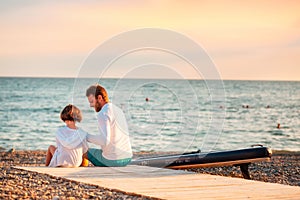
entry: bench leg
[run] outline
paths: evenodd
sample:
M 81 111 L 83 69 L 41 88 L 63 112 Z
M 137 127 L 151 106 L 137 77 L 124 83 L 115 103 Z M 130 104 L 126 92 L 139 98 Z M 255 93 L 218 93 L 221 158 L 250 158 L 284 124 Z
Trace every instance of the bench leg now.
M 245 164 L 241 164 L 239 165 L 243 176 L 245 179 L 251 179 L 249 172 L 248 167 L 250 163 L 243 163 Z

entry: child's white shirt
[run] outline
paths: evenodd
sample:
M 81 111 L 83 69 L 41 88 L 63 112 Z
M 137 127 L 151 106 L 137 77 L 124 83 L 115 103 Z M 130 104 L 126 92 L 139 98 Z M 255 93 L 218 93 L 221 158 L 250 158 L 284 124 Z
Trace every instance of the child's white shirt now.
M 49 167 L 59 167 L 57 166 L 66 167 L 78 167 L 81 165 L 82 161 L 82 155 L 87 152 L 88 148 L 87 141 L 86 139 L 87 133 L 80 128 L 74 129 L 72 129 L 66 126 L 65 126 L 58 129 L 56 135 L 56 140 L 57 148 L 53 156 L 49 165 Z

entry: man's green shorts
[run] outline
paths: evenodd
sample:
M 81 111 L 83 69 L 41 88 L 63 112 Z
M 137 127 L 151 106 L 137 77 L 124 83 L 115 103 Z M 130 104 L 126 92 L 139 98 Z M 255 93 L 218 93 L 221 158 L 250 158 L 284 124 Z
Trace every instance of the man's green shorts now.
M 109 167 L 122 167 L 127 165 L 131 162 L 131 158 L 122 159 L 118 160 L 109 160 L 103 157 L 101 149 L 89 148 L 87 153 L 88 157 L 88 159 L 94 166 Z

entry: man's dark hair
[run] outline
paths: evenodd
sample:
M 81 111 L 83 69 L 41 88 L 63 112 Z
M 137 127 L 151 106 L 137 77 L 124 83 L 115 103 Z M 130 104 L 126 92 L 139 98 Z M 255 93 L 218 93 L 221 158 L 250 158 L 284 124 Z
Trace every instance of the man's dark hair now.
M 86 96 L 89 97 L 91 95 L 95 96 L 96 99 L 100 94 L 102 97 L 105 101 L 105 102 L 109 102 L 108 94 L 107 93 L 104 87 L 103 87 L 98 84 L 97 84 L 90 86 L 86 91 Z

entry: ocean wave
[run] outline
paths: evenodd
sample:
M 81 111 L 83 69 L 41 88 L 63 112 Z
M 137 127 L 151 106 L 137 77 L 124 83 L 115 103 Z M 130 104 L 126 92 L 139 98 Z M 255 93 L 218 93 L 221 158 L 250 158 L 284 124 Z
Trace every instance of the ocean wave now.
M 300 87 L 300 82 L 280 82 L 232 81 L 224 81 L 226 92 L 225 101 L 212 102 L 204 82 L 196 80 L 190 81 L 193 91 L 189 90 L 181 84 L 175 80 L 164 80 L 167 84 L 163 88 L 158 84 L 148 84 L 134 94 L 131 90 L 144 81 L 142 80 L 122 80 L 124 90 L 118 91 L 120 99 L 113 99 L 124 110 L 128 123 L 130 133 L 134 142 L 132 146 L 134 150 L 142 149 L 147 150 L 157 147 L 163 150 L 182 150 L 188 148 L 201 147 L 209 136 L 215 136 L 218 142 L 213 148 L 218 149 L 233 149 L 252 145 L 254 143 L 261 143 L 276 149 L 282 149 L 286 148 L 300 150 L 299 143 L 300 133 L 299 108 L 300 96 L 297 92 Z M 47 148 L 46 146 L 53 142 L 56 129 L 63 124 L 59 118 L 59 114 L 62 108 L 69 103 L 74 102 L 82 111 L 84 120 L 80 125 L 93 133 L 97 131 L 94 108 L 90 108 L 84 93 L 85 89 L 79 91 L 83 94 L 78 94 L 73 102 L 73 94 L 74 79 L 45 79 L 17 78 L 5 79 L 0 78 L 1 83 L 0 102 L 1 100 L 0 115 L 1 146 L 9 147 L 21 145 L 23 149 Z M 117 80 L 105 79 L 100 81 L 108 88 L 110 95 Z M 221 111 L 225 111 L 224 124 L 218 123 L 224 119 L 219 118 L 217 122 L 212 120 L 213 115 Z M 177 94 L 170 94 L 167 85 L 176 86 Z M 222 129 L 221 134 L 214 132 L 218 128 Z M 195 141 L 187 147 L 190 139 Z M 90 85 L 88 79 L 83 84 Z M 278 123 L 282 124 L 280 128 L 276 128 Z M 213 145 L 215 141 L 208 141 Z M 7 134 L 11 137 L 2 137 Z M 186 98 L 181 100 L 178 96 Z M 150 99 L 147 103 L 145 97 Z M 5 87 L 1 84 L 5 82 Z

